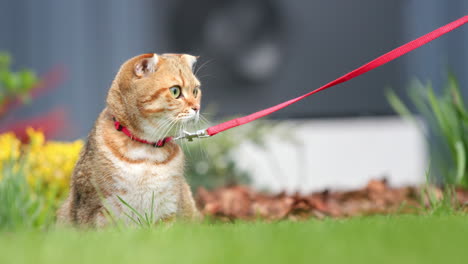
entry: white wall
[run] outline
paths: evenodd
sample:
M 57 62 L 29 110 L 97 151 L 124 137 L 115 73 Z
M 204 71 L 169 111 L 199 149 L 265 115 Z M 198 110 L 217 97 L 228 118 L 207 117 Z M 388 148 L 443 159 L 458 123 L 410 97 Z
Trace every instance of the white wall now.
M 284 127 L 291 127 L 291 137 L 296 143 L 273 136 L 269 139 L 268 149 L 263 150 L 252 144 L 246 143 L 241 146 L 236 156 L 240 163 L 242 168 L 249 170 L 253 175 L 253 183 L 257 188 L 278 191 L 285 189 L 289 192 L 299 191 L 306 193 L 312 191 L 321 191 L 327 188 L 332 189 L 353 189 L 365 186 L 370 179 L 386 177 L 391 185 L 399 186 L 419 184 L 425 182 L 426 158 L 425 140 L 415 125 L 395 117 L 357 118 L 342 119 L 289 121 L 284 123 Z

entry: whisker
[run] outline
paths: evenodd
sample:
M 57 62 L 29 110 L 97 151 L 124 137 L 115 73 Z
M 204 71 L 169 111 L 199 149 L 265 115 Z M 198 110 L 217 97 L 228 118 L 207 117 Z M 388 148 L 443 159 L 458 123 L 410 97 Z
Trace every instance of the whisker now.
M 207 119 L 202 115 L 200 114 L 199 118 L 200 116 L 200 122 L 202 122 L 207 125 L 208 125 L 208 126 L 212 123 L 207 120 L 209 119 Z
M 177 120 L 175 119 L 173 119 L 166 127 L 160 135 L 161 135 L 160 137 L 161 139 L 166 138 L 168 134 L 171 130 L 174 125 L 176 124 Z
M 188 155 L 189 157 L 193 157 L 191 150 L 191 148 L 189 144 L 194 142 L 188 142 L 184 140 L 185 148 L 187 149 Z M 187 123 L 183 123 L 182 126 L 184 131 L 185 130 L 187 129 Z M 195 140 L 197 140 L 196 138 Z
M 214 59 L 211 59 L 204 62 L 204 63 L 199 66 L 201 67 L 198 67 L 194 74 L 195 75 L 204 67 L 208 65 L 210 63 L 214 61 Z
M 162 120 L 161 124 L 158 129 L 155 129 L 151 134 L 151 138 L 153 139 L 157 138 L 158 139 L 160 138 L 158 137 L 165 128 L 170 125 L 171 121 L 169 118 L 165 118 L 167 119 L 163 119 L 163 122 Z
M 203 144 L 205 144 L 203 140 L 201 139 L 202 140 L 198 140 L 197 145 L 199 146 L 197 146 L 199 150 L 200 155 L 202 159 L 207 160 L 209 159 L 206 149 L 206 146 Z

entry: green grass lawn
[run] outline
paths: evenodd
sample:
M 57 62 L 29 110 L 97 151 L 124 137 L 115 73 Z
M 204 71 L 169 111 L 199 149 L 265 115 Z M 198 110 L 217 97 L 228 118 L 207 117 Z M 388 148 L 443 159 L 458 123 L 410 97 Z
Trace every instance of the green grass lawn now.
M 303 222 L 246 223 L 242 222 L 231 224 L 198 224 L 176 223 L 170 226 L 160 226 L 151 230 L 139 229 L 119 231 L 115 230 L 93 231 L 64 230 L 8 232 L 0 233 L 0 264 L 15 263 L 117 263 L 324 263 L 467 263 L 468 255 L 467 245 L 468 239 L 468 216 L 458 215 L 449 216 L 401 216 L 356 218 L 345 220 L 314 220 Z

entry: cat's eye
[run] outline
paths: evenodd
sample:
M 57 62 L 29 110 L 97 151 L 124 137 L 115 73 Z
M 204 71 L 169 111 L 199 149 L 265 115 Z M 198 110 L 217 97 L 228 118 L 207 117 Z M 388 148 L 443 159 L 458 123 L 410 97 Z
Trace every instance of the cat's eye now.
M 193 90 L 193 94 L 196 99 L 199 93 L 199 88 L 196 88 Z
M 174 86 L 170 88 L 170 91 L 173 97 L 177 99 L 178 98 L 181 96 L 181 88 L 178 86 Z

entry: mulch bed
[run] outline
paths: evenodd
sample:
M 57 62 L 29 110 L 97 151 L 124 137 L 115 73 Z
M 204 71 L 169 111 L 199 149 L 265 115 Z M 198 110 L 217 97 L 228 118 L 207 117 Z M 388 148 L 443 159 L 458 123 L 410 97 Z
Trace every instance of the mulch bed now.
M 295 194 L 290 196 L 285 193 L 274 195 L 257 192 L 246 186 L 236 186 L 224 187 L 211 190 L 200 188 L 196 196 L 197 203 L 203 214 L 219 220 L 230 221 L 237 219 L 250 220 L 260 219 L 273 220 L 279 220 L 283 219 L 298 220 L 312 218 L 322 218 L 326 217 L 341 218 L 366 215 L 416 213 L 424 212 L 424 207 L 429 207 L 429 200 L 427 195 L 423 195 L 422 189 L 417 187 L 409 187 L 393 188 L 389 186 L 385 180 L 371 180 L 364 189 L 353 191 L 325 191 L 308 195 Z M 460 205 L 468 204 L 468 190 L 457 190 L 456 195 Z M 431 187 L 431 195 L 439 199 L 443 197 L 443 192 L 435 187 Z

